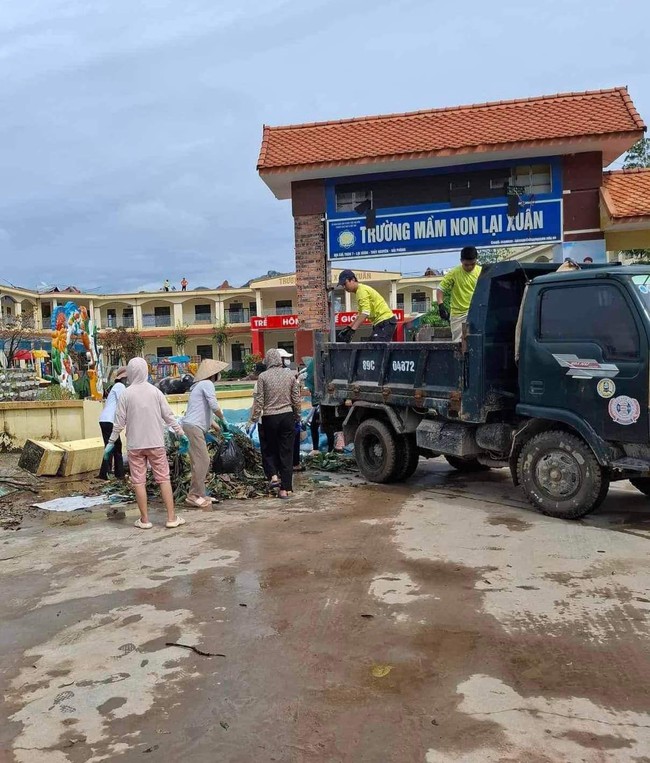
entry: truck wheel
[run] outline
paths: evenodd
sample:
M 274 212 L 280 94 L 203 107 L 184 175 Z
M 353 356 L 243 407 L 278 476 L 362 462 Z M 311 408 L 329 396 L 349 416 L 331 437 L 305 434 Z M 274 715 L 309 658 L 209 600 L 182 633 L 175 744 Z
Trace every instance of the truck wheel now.
M 444 457 L 448 464 L 458 471 L 468 473 L 488 470 L 490 468 L 481 464 L 480 464 L 476 458 L 454 456 L 450 455 L 445 455 Z
M 395 472 L 391 478 L 390 482 L 403 482 L 410 478 L 417 469 L 419 461 L 419 451 L 414 434 L 407 434 L 400 437 L 397 445 L 399 453 Z
M 633 478 L 629 480 L 633 486 L 642 493 L 650 498 L 650 478 Z
M 609 485 L 609 476 L 600 466 L 590 448 L 581 438 L 560 430 L 543 432 L 533 437 L 525 443 L 520 453 L 517 466 L 518 479 L 530 503 L 541 513 L 558 518 L 575 519 L 582 517 L 595 509 L 605 498 Z
M 357 463 L 362 474 L 369 480 L 374 482 L 383 483 L 390 481 L 397 470 L 398 452 L 398 445 L 396 435 L 387 425 L 377 419 L 371 418 L 363 421 L 357 429 L 354 440 L 354 450 Z

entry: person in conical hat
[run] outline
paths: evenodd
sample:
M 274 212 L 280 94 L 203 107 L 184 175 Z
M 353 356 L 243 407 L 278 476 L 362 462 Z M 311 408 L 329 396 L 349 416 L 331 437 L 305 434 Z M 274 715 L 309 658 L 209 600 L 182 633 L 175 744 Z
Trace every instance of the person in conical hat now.
M 219 360 L 207 359 L 202 361 L 194 378 L 194 383 L 190 389 L 187 410 L 182 422 L 183 429 L 189 440 L 189 454 L 191 466 L 191 483 L 186 503 L 196 508 L 209 509 L 215 500 L 206 495 L 206 479 L 210 464 L 210 459 L 205 439 L 206 434 L 210 429 L 213 415 L 224 421 L 224 416 L 216 398 L 215 385 L 221 372 L 230 365 Z

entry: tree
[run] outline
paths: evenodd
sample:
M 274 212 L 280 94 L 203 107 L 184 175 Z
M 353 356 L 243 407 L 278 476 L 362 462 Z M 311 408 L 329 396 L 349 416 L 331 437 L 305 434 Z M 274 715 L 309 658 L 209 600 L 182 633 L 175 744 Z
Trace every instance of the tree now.
M 171 338 L 178 355 L 182 354 L 188 340 L 189 335 L 188 328 L 182 324 L 178 323 L 175 328 L 171 333 Z
M 255 366 L 263 361 L 263 357 L 258 354 L 246 354 L 243 359 L 243 364 L 246 375 L 252 374 L 255 369 Z
M 121 360 L 125 363 L 135 357 L 141 356 L 146 342 L 138 330 L 121 328 L 107 330 L 101 333 L 100 337 L 100 341 L 105 352 Z
M 7 365 L 10 366 L 16 353 L 20 348 L 21 343 L 33 338 L 35 325 L 33 312 L 29 311 L 19 315 L 6 317 L 0 321 L 0 346 L 4 352 Z
M 212 338 L 217 347 L 217 359 L 220 361 L 225 362 L 225 349 L 231 336 L 231 332 L 224 320 L 220 322 L 217 322 L 213 328 Z
M 623 169 L 644 168 L 650 167 L 650 138 L 642 138 L 626 153 L 623 164 Z

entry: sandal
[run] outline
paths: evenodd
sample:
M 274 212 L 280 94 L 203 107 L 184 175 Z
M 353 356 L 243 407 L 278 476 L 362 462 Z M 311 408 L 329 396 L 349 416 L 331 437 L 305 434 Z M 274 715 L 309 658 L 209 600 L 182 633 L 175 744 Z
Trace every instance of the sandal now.
M 175 520 L 166 522 L 166 528 L 176 528 L 180 526 L 185 524 L 185 520 L 181 517 L 177 515 Z
M 203 509 L 208 507 L 212 505 L 212 501 L 207 498 L 193 499 L 188 496 L 185 500 L 185 504 L 190 507 Z
M 279 494 L 278 497 L 283 500 L 289 499 L 290 497 L 287 493 L 286 491 L 280 491 L 280 493 L 285 492 L 285 495 Z
M 151 529 L 154 525 L 150 522 L 144 522 L 140 519 L 138 519 L 134 524 L 135 527 L 139 529 L 146 530 Z

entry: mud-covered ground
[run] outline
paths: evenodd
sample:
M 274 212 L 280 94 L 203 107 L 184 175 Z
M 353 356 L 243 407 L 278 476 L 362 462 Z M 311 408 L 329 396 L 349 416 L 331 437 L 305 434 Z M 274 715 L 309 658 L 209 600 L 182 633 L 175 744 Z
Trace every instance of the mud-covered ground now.
M 0 532 L 0 569 L 4 591 L 0 601 L 0 761 L 23 763 L 79 763 L 87 761 L 297 762 L 311 761 L 463 763 L 650 762 L 650 502 L 627 484 L 615 487 L 597 514 L 572 524 L 540 516 L 528 507 L 504 470 L 463 477 L 438 460 L 422 464 L 413 483 L 401 486 L 365 485 L 356 477 L 332 477 L 316 486 L 306 482 L 295 499 L 231 502 L 210 513 L 183 511 L 188 525 L 174 531 L 164 529 L 161 511 L 154 512 L 155 529 L 144 532 L 133 529 L 134 509 L 125 521 L 108 521 L 101 509 L 56 521 L 26 514 L 20 530 Z

